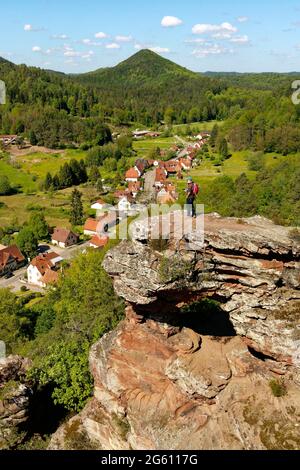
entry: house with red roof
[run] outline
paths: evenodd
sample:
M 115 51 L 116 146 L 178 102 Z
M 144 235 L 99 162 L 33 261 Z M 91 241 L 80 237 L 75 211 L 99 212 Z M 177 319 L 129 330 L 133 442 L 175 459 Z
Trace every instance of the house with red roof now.
M 109 237 L 107 236 L 94 235 L 91 239 L 89 243 L 89 246 L 95 249 L 101 249 L 105 247 L 108 243 L 109 241 Z
M 52 244 L 59 247 L 64 248 L 69 247 L 78 243 L 79 239 L 79 236 L 70 230 L 62 228 L 55 228 L 55 229 L 52 236 Z
M 58 278 L 58 271 L 63 260 L 63 258 L 54 252 L 50 252 L 39 255 L 33 259 L 27 269 L 27 275 L 28 283 L 34 285 L 41 287 L 45 287 L 50 284 L 57 282 Z
M 99 219 L 89 218 L 85 221 L 85 222 L 83 230 L 84 230 L 84 235 L 92 236 L 96 234 L 97 234 L 97 229 L 99 221 Z
M 108 204 L 102 199 L 98 199 L 98 200 L 94 202 L 91 206 L 91 209 L 98 211 L 108 210 L 107 209 L 109 208 L 109 204 Z
M 134 198 L 136 198 L 139 192 L 142 191 L 142 185 L 141 181 L 137 181 L 139 182 L 129 182 L 128 185 L 128 191 L 132 194 Z
M 155 171 L 155 179 L 154 183 L 155 187 L 159 189 L 164 186 L 165 183 L 168 175 L 167 171 L 163 168 L 159 168 L 158 166 Z
M 0 254 L 0 276 L 4 275 L 9 272 L 13 272 L 21 267 L 25 264 L 25 258 L 22 254 L 18 247 L 14 245 L 7 247 L 1 245 Z
M 142 174 L 140 170 L 136 167 L 133 167 L 128 170 L 125 175 L 125 180 L 128 182 L 137 182 L 141 176 Z
M 164 166 L 168 174 L 177 174 L 181 167 L 180 166 L 179 162 L 175 160 L 169 160 L 164 163 Z
M 188 171 L 190 171 L 192 167 L 192 164 L 190 159 L 186 159 L 182 158 L 179 161 L 179 162 L 183 170 Z

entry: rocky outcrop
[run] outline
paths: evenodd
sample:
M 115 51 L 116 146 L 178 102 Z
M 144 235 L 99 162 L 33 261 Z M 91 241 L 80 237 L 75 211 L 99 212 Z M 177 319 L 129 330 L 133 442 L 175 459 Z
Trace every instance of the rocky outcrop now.
M 190 229 L 172 246 L 172 232 L 170 247 L 162 252 L 154 251 L 148 241 L 149 235 L 159 223 L 159 218 L 153 218 L 149 224 L 138 222 L 133 228 L 133 242 L 125 241 L 108 253 L 103 266 L 113 278 L 116 292 L 127 301 L 145 307 L 141 311 L 170 310 L 170 303 L 176 306 L 206 297 L 210 297 L 221 302 L 221 308 L 228 313 L 237 334 L 245 338 L 252 347 L 259 351 L 276 358 L 292 362 L 298 350 L 300 337 L 300 245 L 291 237 L 291 229 L 275 225 L 269 220 L 259 217 L 248 219 L 225 219 L 215 215 L 207 215 L 205 219 L 204 244 L 202 232 Z M 175 233 L 177 228 L 175 223 L 173 229 Z
M 160 221 L 153 218 L 150 223 L 137 222 L 133 228 L 133 241 L 125 241 L 109 252 L 104 261 L 104 267 L 113 278 L 116 292 L 127 301 L 126 318 L 117 329 L 106 335 L 91 348 L 90 366 L 95 382 L 94 395 L 82 412 L 60 428 L 51 439 L 50 449 L 70 449 L 85 448 L 110 449 L 300 449 L 299 420 L 300 416 L 298 343 L 299 339 L 299 247 L 291 238 L 289 229 L 277 226 L 264 219 L 256 218 L 245 220 L 223 219 L 216 215 L 206 216 L 204 245 L 201 241 L 201 234 L 192 228 L 178 240 L 172 237 L 167 246 L 161 240 L 149 242 L 149 234 Z M 207 332 L 203 326 L 204 312 L 201 305 L 195 302 L 208 297 L 219 300 L 222 310 L 217 314 L 228 323 L 213 324 L 219 317 L 213 315 Z M 189 311 L 182 307 L 190 304 L 195 305 L 193 326 L 189 321 Z
M 29 412 L 30 398 L 32 394 L 32 389 L 26 378 L 26 374 L 31 362 L 18 356 L 10 356 L 5 359 L 0 359 L 0 449 L 7 449 L 12 448 L 21 442 L 25 436 L 25 431 L 22 433 L 22 429 L 28 420 L 29 416 Z

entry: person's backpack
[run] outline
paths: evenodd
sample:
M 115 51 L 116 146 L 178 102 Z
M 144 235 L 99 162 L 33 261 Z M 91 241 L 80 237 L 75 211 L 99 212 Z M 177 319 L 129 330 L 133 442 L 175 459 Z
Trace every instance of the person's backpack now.
M 197 196 L 199 192 L 199 188 L 198 184 L 194 183 L 193 188 L 193 193 L 196 197 Z

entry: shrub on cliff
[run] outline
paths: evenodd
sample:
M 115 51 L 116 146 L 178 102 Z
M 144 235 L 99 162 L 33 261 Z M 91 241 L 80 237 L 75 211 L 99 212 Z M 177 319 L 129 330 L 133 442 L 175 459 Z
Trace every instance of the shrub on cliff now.
M 123 317 L 124 309 L 123 301 L 118 298 L 114 292 L 112 282 L 101 266 L 105 251 L 90 250 L 87 254 L 80 254 L 63 273 L 56 289 L 49 292 L 41 302 L 32 308 L 37 316 L 35 330 L 36 338 L 22 348 L 21 352 L 34 360 L 34 367 L 31 374 L 41 385 L 51 384 L 53 388 L 53 399 L 55 403 L 63 405 L 66 409 L 78 411 L 83 407 L 92 390 L 92 379 L 89 372 L 88 361 L 88 355 L 90 346 L 106 333 L 115 327 Z

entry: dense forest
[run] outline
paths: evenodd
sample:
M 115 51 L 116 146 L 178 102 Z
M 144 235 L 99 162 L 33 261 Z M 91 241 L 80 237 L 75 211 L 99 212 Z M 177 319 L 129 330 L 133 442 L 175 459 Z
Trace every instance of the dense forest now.
M 217 211 L 223 216 L 246 217 L 257 215 L 261 215 L 270 219 L 279 224 L 296 226 L 300 226 L 300 162 L 298 156 L 292 156 L 282 161 L 277 163 L 269 169 L 261 162 L 261 167 L 254 179 L 250 179 L 243 173 L 235 180 L 228 176 L 219 177 L 212 182 L 201 195 L 207 211 Z M 263 156 L 259 154 L 259 159 L 263 162 Z
M 298 76 L 291 74 L 196 74 L 148 50 L 143 50 L 116 66 L 81 75 L 66 75 L 22 65 L 17 66 L 3 59 L 0 63 L 0 78 L 6 82 L 8 95 L 8 104 L 0 107 L 0 133 L 16 133 L 30 138 L 31 143 L 56 148 L 82 144 L 91 147 L 96 145 L 108 126 L 136 126 L 143 125 L 156 128 L 163 123 L 169 126 L 176 124 L 207 121 L 215 119 L 225 121 L 224 132 L 234 150 L 248 149 L 279 152 L 285 154 L 300 151 L 300 106 L 295 106 L 291 100 L 291 83 Z

